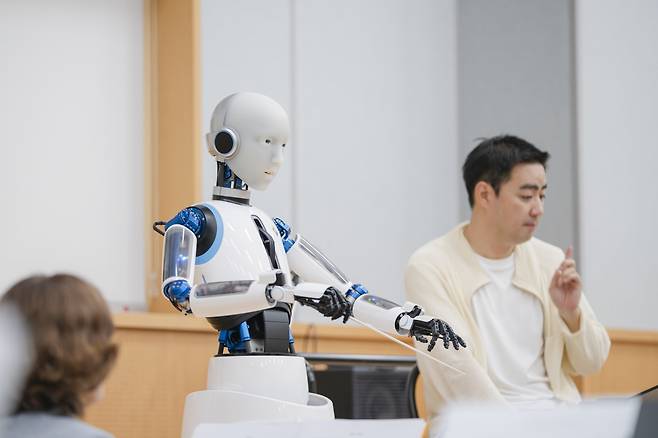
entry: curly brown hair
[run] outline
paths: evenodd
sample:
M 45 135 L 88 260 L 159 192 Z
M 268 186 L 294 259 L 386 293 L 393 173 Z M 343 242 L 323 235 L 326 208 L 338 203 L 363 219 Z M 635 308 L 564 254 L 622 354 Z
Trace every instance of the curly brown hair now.
M 34 345 L 35 359 L 16 412 L 46 412 L 58 415 L 79 416 L 83 414 L 85 399 L 105 380 L 116 360 L 118 348 L 111 340 L 114 328 L 110 312 L 104 298 L 93 285 L 73 275 L 58 274 L 53 276 L 33 276 L 20 281 L 10 288 L 0 301 L 12 303 L 23 315 L 31 331 Z

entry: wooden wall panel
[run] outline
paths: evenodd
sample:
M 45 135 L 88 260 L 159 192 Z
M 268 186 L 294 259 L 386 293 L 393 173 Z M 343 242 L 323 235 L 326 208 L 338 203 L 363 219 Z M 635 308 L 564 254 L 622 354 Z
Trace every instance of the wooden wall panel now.
M 610 354 L 606 363 L 600 372 L 581 378 L 581 392 L 588 397 L 594 397 L 604 395 L 620 395 L 635 394 L 658 384 L 658 332 L 643 332 L 620 330 L 609 330 L 612 343 Z
M 147 213 L 147 302 L 151 311 L 170 313 L 176 311 L 160 295 L 162 244 L 162 239 L 149 228 L 155 220 L 168 220 L 179 210 L 197 201 L 200 197 L 200 153 L 202 149 L 200 118 L 201 106 L 200 102 L 199 15 L 199 0 L 145 0 L 145 66 L 147 97 L 147 128 L 149 143 L 146 149 L 148 163 L 147 176 L 148 204 Z

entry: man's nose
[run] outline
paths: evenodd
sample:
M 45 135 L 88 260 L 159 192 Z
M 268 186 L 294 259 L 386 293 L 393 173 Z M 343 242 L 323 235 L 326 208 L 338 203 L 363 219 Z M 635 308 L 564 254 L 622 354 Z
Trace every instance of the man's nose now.
M 543 215 L 544 211 L 543 201 L 540 199 L 535 202 L 529 214 L 533 217 L 539 217 Z

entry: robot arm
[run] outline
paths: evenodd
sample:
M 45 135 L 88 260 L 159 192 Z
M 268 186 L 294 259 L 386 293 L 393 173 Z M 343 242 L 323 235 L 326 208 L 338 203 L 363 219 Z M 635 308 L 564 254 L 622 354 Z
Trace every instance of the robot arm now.
M 163 275 L 162 292 L 175 308 L 185 314 L 192 313 L 190 302 L 190 294 L 193 284 L 197 245 L 198 240 L 202 238 L 206 222 L 204 213 L 198 207 L 189 207 L 179 212 L 174 218 L 165 223 L 157 221 L 153 229 L 162 234 L 156 227 L 157 224 L 163 224 L 165 229 L 164 235 L 163 268 Z
M 197 254 L 197 245 L 209 240 L 207 235 L 212 233 L 212 226 L 207 225 L 209 220 L 200 207 L 189 207 L 178 213 L 175 217 L 165 224 L 163 263 L 163 276 L 162 291 L 166 298 L 180 311 L 185 314 L 194 314 L 201 317 L 215 317 L 239 314 L 262 310 L 272 307 L 279 301 L 293 303 L 293 297 L 279 286 L 284 285 L 284 277 L 281 270 L 276 269 L 262 273 L 256 280 L 234 281 L 224 281 L 194 284 L 194 271 Z
M 283 241 L 291 269 L 304 281 L 313 281 L 314 287 L 307 287 L 305 282 L 299 282 L 293 291 L 295 299 L 303 305 L 310 305 L 326 316 L 336 319 L 342 316 L 344 323 L 352 316 L 383 331 L 400 335 L 413 337 L 419 341 L 428 344 L 428 350 L 432 350 L 439 339 L 443 341 L 444 348 L 449 348 L 451 344 L 456 349 L 467 346 L 462 338 L 456 334 L 448 324 L 441 320 L 424 316 L 421 307 L 408 302 L 403 306 L 369 293 L 362 285 L 351 283 L 343 273 L 321 252 L 299 234 L 292 240 L 290 227 L 278 217 L 274 220 Z

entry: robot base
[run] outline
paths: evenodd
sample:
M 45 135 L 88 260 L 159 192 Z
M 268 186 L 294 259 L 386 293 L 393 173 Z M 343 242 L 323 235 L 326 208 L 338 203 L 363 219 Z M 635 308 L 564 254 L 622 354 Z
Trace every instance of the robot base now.
M 191 438 L 197 426 L 203 423 L 221 423 L 251 421 L 275 421 L 334 420 L 333 403 L 326 397 L 308 392 L 305 363 L 303 357 L 291 356 L 264 356 L 226 356 L 210 358 L 208 378 L 208 389 L 191 393 L 186 397 L 183 423 L 182 438 Z

